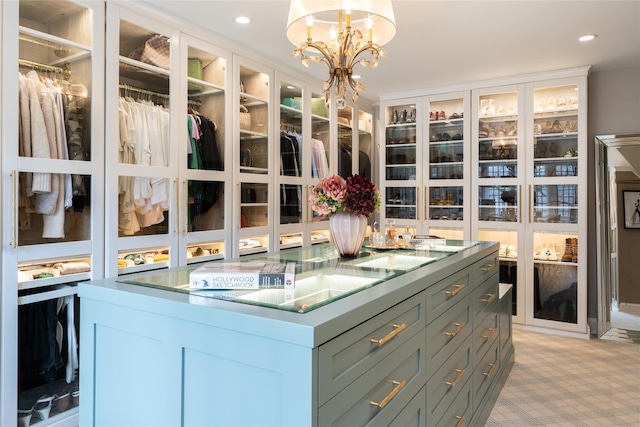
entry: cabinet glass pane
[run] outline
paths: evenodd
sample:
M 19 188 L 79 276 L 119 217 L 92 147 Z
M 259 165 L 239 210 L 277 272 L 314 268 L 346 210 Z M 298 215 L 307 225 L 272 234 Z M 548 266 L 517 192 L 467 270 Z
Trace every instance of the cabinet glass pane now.
M 119 187 L 118 232 L 118 237 L 148 235 L 167 234 L 169 226 L 169 180 L 164 178 L 137 176 L 118 176 Z
M 268 101 L 269 97 L 269 75 L 252 70 L 246 67 L 240 67 L 240 77 L 241 81 L 240 92 L 240 110 L 239 114 L 240 130 L 240 151 L 239 156 L 240 171 L 246 173 L 267 174 L 269 165 L 269 141 L 268 137 L 269 127 Z
M 282 184 L 280 186 L 280 224 L 301 223 L 302 221 L 302 185 Z
M 214 181 L 205 181 L 189 180 L 187 184 L 188 186 L 188 207 L 187 228 L 188 232 L 215 230 L 220 230 L 224 229 L 224 182 Z
M 535 222 L 558 223 L 578 223 L 578 199 L 578 184 L 570 184 L 568 185 L 533 185 L 533 214 Z
M 120 139 L 119 144 L 119 162 L 144 166 L 168 166 L 168 160 L 170 127 L 169 104 L 169 69 L 170 47 L 169 38 L 125 21 L 120 22 L 120 58 L 119 87 L 120 91 L 119 112 Z M 150 49 L 163 54 L 150 55 Z
M 268 225 L 268 214 L 269 210 L 268 197 L 268 184 L 260 183 L 241 183 L 241 214 L 240 223 L 242 228 L 249 227 L 265 226 Z
M 70 174 L 59 174 L 20 172 L 18 182 L 19 195 L 18 200 L 18 221 L 17 225 L 18 245 L 23 246 L 38 244 L 91 240 L 91 211 L 89 191 L 91 180 L 89 176 Z M 41 182 L 49 181 L 51 191 L 35 194 L 29 190 L 37 182 Z
M 325 102 L 325 94 L 312 93 L 311 106 L 312 111 L 311 122 L 312 129 L 311 150 L 311 177 L 320 179 L 329 176 L 330 140 L 330 133 L 329 110 Z
M 353 119 L 353 108 L 348 106 L 338 111 L 338 139 L 339 143 L 338 150 L 338 175 L 346 178 L 347 177 L 353 174 L 352 161 L 353 163 L 353 131 L 352 127 Z
M 416 125 L 415 120 L 416 110 L 415 105 L 406 104 L 385 108 L 385 156 L 383 160 L 385 163 L 385 179 L 390 181 L 397 180 L 404 181 L 416 179 Z
M 416 219 L 416 187 L 387 187 L 385 190 L 385 218 L 411 219 Z
M 372 134 L 373 130 L 373 118 L 372 114 L 359 110 L 358 113 L 358 125 L 359 131 L 358 142 L 359 146 L 358 165 L 358 174 L 367 178 L 372 179 L 372 164 L 373 142 Z
M 517 139 L 518 135 L 517 120 L 517 93 L 509 93 L 495 94 L 479 97 L 479 113 L 478 142 L 479 164 L 479 178 L 488 178 L 517 177 Z
M 533 283 L 534 289 L 533 312 L 535 318 L 572 323 L 577 323 L 578 316 L 576 303 L 578 298 L 577 279 L 578 251 L 577 253 L 578 240 L 576 235 L 551 233 L 534 233 L 534 262 Z
M 519 209 L 518 203 L 520 199 L 518 193 L 518 186 L 479 186 L 479 220 L 484 221 L 514 222 L 518 221 Z
M 562 86 L 538 89 L 534 91 L 534 121 L 533 125 L 534 141 L 533 151 L 534 155 L 534 177 L 555 176 L 577 176 L 578 136 L 578 108 L 577 85 Z
M 464 139 L 463 99 L 454 99 L 444 101 L 430 102 L 429 107 L 429 179 L 463 179 Z
M 463 195 L 463 186 L 457 187 L 431 187 L 429 190 L 429 219 L 434 220 L 463 220 L 463 204 L 464 200 Z
M 224 91 L 226 60 L 210 53 L 189 46 L 187 69 L 188 115 L 187 120 L 190 142 L 187 161 L 189 169 L 224 170 L 225 134 L 225 95 Z
M 91 159 L 90 105 L 91 99 L 91 42 L 90 37 L 91 11 L 78 5 L 61 1 L 55 9 L 40 1 L 29 2 L 21 1 L 20 6 L 19 60 L 19 106 L 20 124 L 18 128 L 19 156 L 80 161 Z M 43 7 L 49 12 L 43 15 Z
M 280 86 L 280 175 L 285 176 L 295 176 L 299 177 L 303 175 L 302 152 L 303 147 L 302 144 L 302 89 L 283 81 Z

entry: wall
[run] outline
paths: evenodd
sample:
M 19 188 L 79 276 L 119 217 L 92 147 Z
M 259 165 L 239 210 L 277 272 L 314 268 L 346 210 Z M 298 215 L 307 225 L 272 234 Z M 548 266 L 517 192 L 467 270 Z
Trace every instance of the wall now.
M 588 107 L 588 141 L 590 141 L 588 156 L 588 178 L 589 198 L 588 227 L 589 231 L 588 240 L 589 251 L 588 258 L 588 318 L 597 318 L 598 295 L 597 290 L 596 251 L 596 214 L 597 210 L 595 189 L 594 138 L 599 135 L 630 133 L 640 133 L 640 66 L 627 68 L 599 71 L 590 73 L 589 80 Z

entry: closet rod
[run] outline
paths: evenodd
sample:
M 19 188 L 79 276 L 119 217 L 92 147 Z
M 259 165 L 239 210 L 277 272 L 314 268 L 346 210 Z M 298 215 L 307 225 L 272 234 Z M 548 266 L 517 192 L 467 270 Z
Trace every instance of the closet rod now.
M 51 72 L 59 74 L 62 74 L 67 81 L 71 75 L 71 71 L 68 66 L 68 64 L 64 64 L 63 68 L 59 67 L 42 64 L 35 62 L 23 59 L 19 59 L 19 66 L 29 67 L 34 69 L 38 69 L 41 71 Z
M 119 84 L 119 88 L 121 89 L 139 93 L 169 99 L 170 97 L 169 95 L 152 91 L 144 89 L 138 88 L 124 84 Z

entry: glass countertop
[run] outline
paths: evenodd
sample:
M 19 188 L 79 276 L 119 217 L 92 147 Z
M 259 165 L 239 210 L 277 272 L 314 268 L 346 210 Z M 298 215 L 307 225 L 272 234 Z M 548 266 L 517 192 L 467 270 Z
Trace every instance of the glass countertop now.
M 132 278 L 120 277 L 117 282 L 139 285 L 205 297 L 301 313 L 305 313 L 408 272 L 452 255 L 462 250 L 478 245 L 478 242 L 447 240 L 446 244 L 417 249 L 381 249 L 363 248 L 356 258 L 347 259 L 339 257 L 332 244 L 322 244 L 306 248 L 290 249 L 275 253 L 252 256 L 233 260 L 234 263 L 277 262 L 295 262 L 295 289 L 262 289 L 246 290 L 192 289 L 189 285 L 189 274 L 197 268 L 207 264 L 194 264 L 180 268 L 151 272 Z M 226 263 L 232 261 L 222 260 L 213 263 Z

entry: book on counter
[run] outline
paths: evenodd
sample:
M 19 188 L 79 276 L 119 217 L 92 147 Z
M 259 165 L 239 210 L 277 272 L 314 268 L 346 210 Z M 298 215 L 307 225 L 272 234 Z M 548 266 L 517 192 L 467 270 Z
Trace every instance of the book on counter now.
M 204 289 L 217 290 L 229 289 L 242 290 L 265 289 L 293 289 L 295 280 L 295 262 L 211 262 L 199 267 L 191 272 L 189 276 L 189 287 L 193 289 L 206 290 Z
M 411 244 L 415 246 L 416 248 L 427 247 L 434 245 L 446 245 L 446 239 L 438 236 L 430 235 L 414 235 L 411 240 Z

